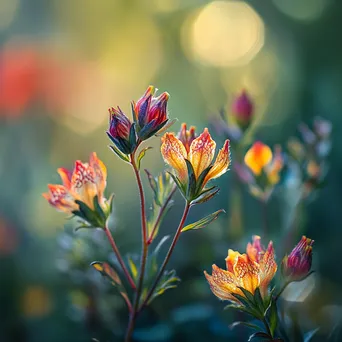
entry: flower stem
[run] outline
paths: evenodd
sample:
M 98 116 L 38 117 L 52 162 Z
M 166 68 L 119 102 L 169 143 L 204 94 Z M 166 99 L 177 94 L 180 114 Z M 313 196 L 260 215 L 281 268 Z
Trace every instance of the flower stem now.
M 130 314 L 129 323 L 127 329 L 125 341 L 128 342 L 130 341 L 134 329 L 135 321 L 139 305 L 140 298 L 143 286 L 145 271 L 147 260 L 148 249 L 147 238 L 147 226 L 146 219 L 145 202 L 145 198 L 142 184 L 139 170 L 136 164 L 135 157 L 135 151 L 131 156 L 131 164 L 133 168 L 138 186 L 139 194 L 140 198 L 141 214 L 142 241 L 142 249 L 140 266 L 140 270 L 137 288 L 133 304 L 133 308 Z
M 174 186 L 171 191 L 162 207 L 161 207 L 159 211 L 158 216 L 152 230 L 150 235 L 147 241 L 148 246 L 149 245 L 152 243 L 156 230 L 158 227 L 161 219 L 167 206 L 174 194 L 177 188 L 178 187 Z
M 162 265 L 159 270 L 158 274 L 154 282 L 142 304 L 139 309 L 140 312 L 146 304 L 147 305 L 149 300 L 153 294 L 153 293 L 159 282 L 164 272 L 167 265 L 172 254 L 176 244 L 180 236 L 183 227 L 189 212 L 191 206 L 189 202 L 186 202 L 181 220 L 178 227 L 175 235 L 167 253 Z
M 106 235 L 110 243 L 116 257 L 126 277 L 126 278 L 130 285 L 133 290 L 136 290 L 136 286 L 125 264 L 117 246 L 113 237 L 108 227 L 106 226 L 105 225 L 104 230 Z

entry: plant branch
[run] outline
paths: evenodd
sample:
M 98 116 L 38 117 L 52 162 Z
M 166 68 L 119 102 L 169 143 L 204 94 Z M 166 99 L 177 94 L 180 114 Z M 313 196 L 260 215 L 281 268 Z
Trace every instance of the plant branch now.
M 157 219 L 154 225 L 150 235 L 147 241 L 148 246 L 149 245 L 152 243 L 155 232 L 159 225 L 162 217 L 167 206 L 174 194 L 177 188 L 178 187 L 174 186 L 171 191 L 164 203 L 162 207 L 160 208 Z
M 109 229 L 106 224 L 106 226 L 104 228 L 105 233 L 110 243 L 116 257 L 124 273 L 126 278 L 130 285 L 132 289 L 136 291 L 136 286 L 125 264 L 117 246 L 113 237 Z
M 142 238 L 142 249 L 140 266 L 140 270 L 137 288 L 133 304 L 133 309 L 131 313 L 125 339 L 126 342 L 130 342 L 134 328 L 137 311 L 138 311 L 139 303 L 143 286 L 145 271 L 147 260 L 148 249 L 147 238 L 147 229 L 145 197 L 139 170 L 135 160 L 135 156 L 136 148 L 131 157 L 131 164 L 133 168 L 135 175 L 138 187 L 140 199 L 141 218 Z
M 189 202 L 186 202 L 184 209 L 183 214 L 178 227 L 175 235 L 167 253 L 162 265 L 159 270 L 156 278 L 154 282 L 142 304 L 139 309 L 140 312 L 146 304 L 147 304 L 159 282 L 164 272 L 167 265 L 172 254 L 176 244 L 180 236 L 183 227 L 189 212 L 191 206 Z

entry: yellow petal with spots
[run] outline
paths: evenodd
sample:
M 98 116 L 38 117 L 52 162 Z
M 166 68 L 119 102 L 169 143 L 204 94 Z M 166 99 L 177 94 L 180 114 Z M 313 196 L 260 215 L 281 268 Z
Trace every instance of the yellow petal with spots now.
M 202 171 L 209 167 L 214 157 L 216 145 L 215 141 L 211 137 L 207 128 L 205 128 L 203 132 L 200 136 L 193 140 L 190 146 L 190 150 L 188 158 L 193 167 L 196 179 L 198 178 Z
M 175 170 L 178 177 L 183 184 L 187 182 L 188 176 L 187 168 L 185 160 L 187 157 L 187 153 L 185 148 L 181 141 L 172 133 L 166 133 L 162 138 L 161 153 L 165 162 L 169 165 Z

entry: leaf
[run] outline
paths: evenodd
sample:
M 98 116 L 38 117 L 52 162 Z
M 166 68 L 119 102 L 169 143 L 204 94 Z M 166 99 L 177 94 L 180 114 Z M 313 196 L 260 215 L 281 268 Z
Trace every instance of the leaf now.
M 148 149 L 149 150 L 153 148 L 151 147 L 147 147 L 143 149 L 142 149 L 139 154 L 137 158 L 137 164 L 139 171 L 140 169 L 140 167 L 141 161 L 145 155 Z
M 149 257 L 150 263 L 150 276 L 154 276 L 157 273 L 158 269 L 158 260 L 157 260 L 160 250 L 165 243 L 170 237 L 169 235 L 165 236 L 159 241 L 159 242 L 155 248 L 150 258 Z
M 109 145 L 109 147 L 119 158 L 128 163 L 130 163 L 129 157 L 118 149 L 115 145 Z
M 131 257 L 128 258 L 128 263 L 131 273 L 132 276 L 134 280 L 137 280 L 138 278 L 138 271 L 137 267 Z
M 261 295 L 259 287 L 255 289 L 254 296 L 254 300 L 257 306 L 262 314 L 265 314 L 265 311 L 264 302 Z
M 197 184 L 194 170 L 192 165 L 189 160 L 185 159 L 186 164 L 188 172 L 188 184 L 186 192 L 186 196 L 188 200 L 192 200 L 195 196 L 196 198 L 196 192 Z
M 276 329 L 278 322 L 278 314 L 277 310 L 276 301 L 272 299 L 269 311 L 269 322 L 270 330 L 273 337 L 274 335 L 274 333 Z
M 248 342 L 253 341 L 251 340 L 259 338 L 266 339 L 266 341 L 271 341 L 272 339 L 272 337 L 267 334 L 263 332 L 257 332 L 249 336 Z
M 191 200 L 191 205 L 201 204 L 202 203 L 206 202 L 215 196 L 220 190 L 217 186 L 214 186 L 202 192 L 197 198 L 192 201 Z
M 118 274 L 109 264 L 105 262 L 100 262 L 96 261 L 91 263 L 91 266 L 99 272 L 104 276 L 108 277 L 113 283 L 113 285 L 117 285 L 121 286 L 123 284 L 122 283 Z
M 217 219 L 220 213 L 224 213 L 226 212 L 222 209 L 219 210 L 197 221 L 193 223 L 188 225 L 182 229 L 182 232 L 195 229 L 200 229 L 205 227 L 212 222 Z
M 255 324 L 246 322 L 238 321 L 233 323 L 229 326 L 230 329 L 234 329 L 236 327 L 240 325 L 243 325 L 248 327 L 252 329 L 258 330 L 261 328 Z
M 317 329 L 314 329 L 304 334 L 304 337 L 303 342 L 307 342 L 311 341 L 312 337 L 319 331 L 319 328 L 315 328 Z
M 252 302 L 245 297 L 241 295 L 235 293 L 233 294 L 232 294 L 235 298 L 239 300 L 245 309 L 246 310 L 241 310 L 239 307 L 239 310 L 244 311 L 248 313 L 258 319 L 262 319 L 262 316 L 259 311 L 255 306 L 255 304 L 256 303 Z
M 163 294 L 166 290 L 171 289 L 177 287 L 177 283 L 180 282 L 180 278 L 176 276 L 176 274 L 175 270 L 170 270 L 172 271 L 165 271 L 159 283 L 159 284 L 154 291 L 153 295 L 150 298 L 148 304 L 149 304 L 157 297 Z

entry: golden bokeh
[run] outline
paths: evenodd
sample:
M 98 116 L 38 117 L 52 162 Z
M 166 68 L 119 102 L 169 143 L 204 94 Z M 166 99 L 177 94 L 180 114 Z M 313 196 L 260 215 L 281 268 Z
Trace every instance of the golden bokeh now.
M 190 16 L 184 25 L 183 32 L 183 48 L 190 58 L 206 65 L 218 67 L 229 67 L 247 64 L 254 58 L 264 45 L 265 27 L 262 19 L 251 6 L 243 2 L 237 1 L 214 1 L 205 6 Z

